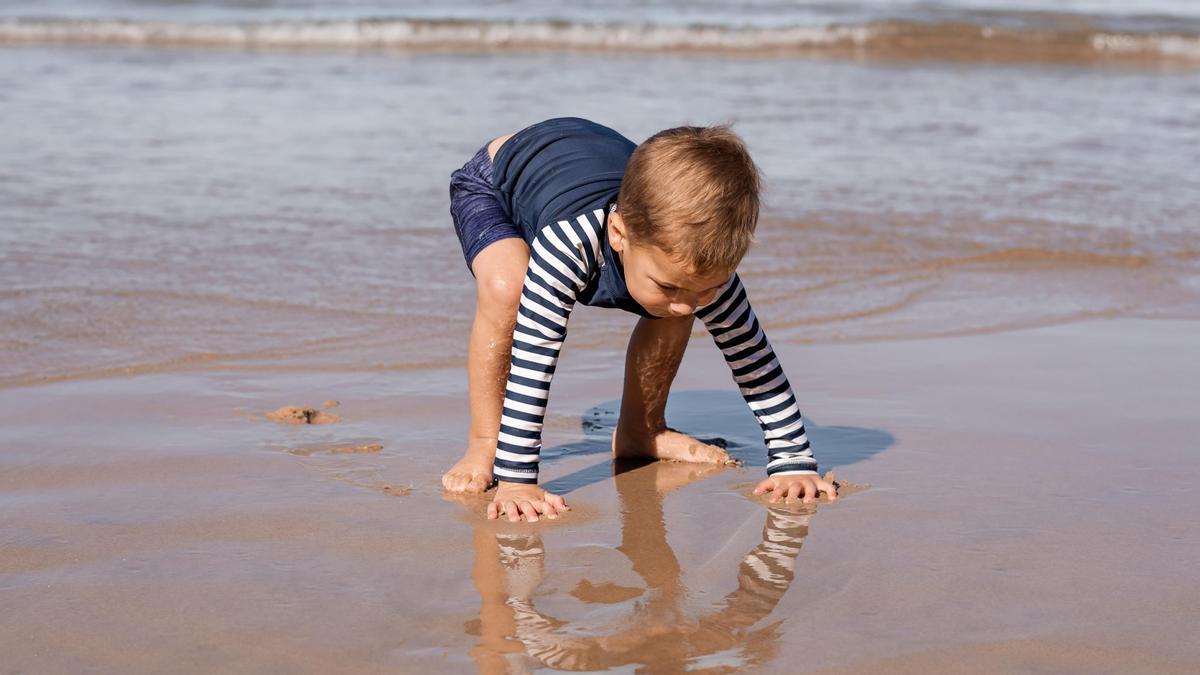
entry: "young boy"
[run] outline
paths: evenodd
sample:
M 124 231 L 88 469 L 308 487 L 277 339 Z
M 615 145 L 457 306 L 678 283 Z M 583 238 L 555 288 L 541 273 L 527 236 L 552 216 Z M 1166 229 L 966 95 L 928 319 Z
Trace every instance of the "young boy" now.
M 549 119 L 488 143 L 450 179 L 451 212 L 468 266 L 477 283 L 477 305 L 467 357 L 471 428 L 465 456 L 443 476 L 443 486 L 451 492 L 484 492 L 496 477 L 498 487 L 487 517 L 534 521 L 569 509 L 561 497 L 537 487 L 541 431 L 553 374 L 573 304 L 620 308 L 641 315 L 628 346 L 621 410 L 612 445 L 613 456 L 731 463 L 726 451 L 667 428 L 664 417 L 668 390 L 680 363 L 696 316 L 701 319 L 721 350 L 744 397 L 763 429 L 768 452 L 767 479 L 759 483 L 754 494 L 772 491 L 771 501 L 816 500 L 819 490 L 836 499 L 835 486 L 819 476 L 795 398 L 735 272 L 752 239 L 759 211 L 760 174 L 740 139 L 726 127 L 679 127 L 659 132 L 639 146 L 609 128 L 579 117 Z

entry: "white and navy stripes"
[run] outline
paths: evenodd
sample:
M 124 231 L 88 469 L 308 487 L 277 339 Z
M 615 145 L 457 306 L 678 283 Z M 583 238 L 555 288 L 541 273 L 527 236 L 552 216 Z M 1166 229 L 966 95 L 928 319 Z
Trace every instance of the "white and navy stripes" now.
M 543 227 L 530 247 L 530 256 L 514 330 L 510 371 L 507 382 L 493 470 L 496 480 L 536 485 L 542 430 L 552 377 L 566 336 L 568 319 L 578 296 L 598 272 L 605 218 L 602 208 Z M 767 475 L 817 474 L 817 466 L 809 446 L 800 412 L 783 371 L 758 322 L 736 273 L 711 303 L 696 312 L 722 351 L 743 396 L 763 429 L 769 456 Z
M 742 396 L 753 412 L 763 432 L 768 452 L 767 475 L 783 475 L 817 474 L 817 464 L 810 447 L 801 413 L 782 368 L 754 313 L 739 277 L 735 273 L 713 301 L 694 313 L 705 325 L 728 364 Z
M 542 429 L 551 381 L 566 333 L 568 319 L 578 295 L 586 286 L 592 275 L 598 273 L 597 261 L 601 253 L 599 236 L 603 233 L 604 213 L 601 208 L 572 220 L 563 220 L 542 228 L 532 244 L 514 331 L 510 371 L 507 382 L 493 471 L 497 480 L 535 484 L 537 479 Z

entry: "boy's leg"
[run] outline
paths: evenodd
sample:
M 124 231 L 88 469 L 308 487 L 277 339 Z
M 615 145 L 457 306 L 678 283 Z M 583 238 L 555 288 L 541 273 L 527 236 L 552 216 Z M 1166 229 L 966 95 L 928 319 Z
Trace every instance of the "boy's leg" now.
M 665 420 L 665 409 L 670 387 L 681 363 L 694 322 L 694 315 L 683 317 L 653 319 L 641 318 L 633 331 L 627 350 L 620 414 L 611 449 L 616 457 L 648 457 L 707 463 L 731 463 L 732 459 L 722 448 L 704 443 L 684 434 L 668 429 Z
M 453 492 L 483 492 L 492 483 L 492 470 L 510 361 L 514 326 L 529 256 L 528 245 L 521 238 L 505 238 L 490 244 L 476 255 L 471 266 L 477 285 L 477 304 L 468 347 L 468 380 L 471 421 L 467 447 L 463 457 L 442 477 L 443 487 Z

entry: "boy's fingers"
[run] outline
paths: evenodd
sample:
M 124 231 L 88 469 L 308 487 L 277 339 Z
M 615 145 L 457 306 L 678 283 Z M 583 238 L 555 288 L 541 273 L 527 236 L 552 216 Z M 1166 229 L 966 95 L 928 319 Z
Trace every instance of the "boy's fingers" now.
M 496 502 L 492 502 L 488 504 L 487 513 L 487 519 L 497 519 L 499 515 L 499 507 Z
M 784 501 L 788 504 L 796 502 L 794 501 L 801 496 L 803 489 L 803 484 L 798 482 L 788 483 L 786 488 Z
M 817 485 L 815 480 L 804 480 L 802 483 L 804 496 L 802 502 L 805 503 L 812 503 L 816 501 L 817 489 Z
M 791 483 L 785 482 L 781 484 L 775 484 L 771 487 L 770 492 L 771 497 L 770 501 L 775 502 L 777 501 L 784 502 Z
M 837 499 L 837 492 L 836 487 L 830 482 L 826 481 L 822 481 L 822 487 L 826 493 L 828 499 L 832 501 Z
M 503 503 L 503 512 L 507 515 L 510 522 L 520 522 L 520 515 L 515 501 L 510 500 Z
M 795 500 L 799 500 L 804 496 L 806 488 L 804 480 L 799 480 L 789 487 L 789 493 L 794 494 Z
M 570 507 L 565 504 L 563 497 L 550 493 L 546 493 L 546 501 L 559 510 L 570 510 Z
M 467 491 L 475 491 L 482 492 L 487 489 L 487 481 L 483 475 L 475 475 L 470 481 L 467 486 Z
M 551 519 L 557 518 L 556 508 L 547 501 L 538 501 L 535 505 L 542 514 L 543 515 Z
M 804 503 L 815 503 L 819 501 L 821 492 L 825 493 L 829 501 L 837 500 L 837 486 L 827 478 L 805 476 L 794 480 L 785 480 L 782 485 L 769 478 L 758 483 L 752 493 L 756 495 L 770 492 L 769 503 L 776 503 L 781 502 L 788 503 L 793 503 L 798 500 Z
M 522 514 L 524 514 L 528 522 L 536 522 L 538 518 L 537 512 L 533 505 L 530 501 L 522 501 L 518 504 Z

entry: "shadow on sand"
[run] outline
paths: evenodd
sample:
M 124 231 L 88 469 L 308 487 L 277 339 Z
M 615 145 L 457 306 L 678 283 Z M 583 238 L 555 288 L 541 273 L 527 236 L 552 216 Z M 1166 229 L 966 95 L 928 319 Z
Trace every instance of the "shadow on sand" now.
M 665 413 L 671 427 L 706 442 L 723 447 L 747 467 L 766 467 L 767 455 L 760 427 L 738 392 L 724 390 L 672 391 Z M 592 407 L 580 418 L 584 440 L 543 449 L 541 456 L 543 464 L 565 456 L 604 455 L 604 461 L 547 482 L 542 486 L 551 493 L 564 494 L 588 485 L 608 480 L 612 475 L 612 463 L 609 458 L 611 438 L 618 416 L 621 401 L 615 398 Z M 879 429 L 839 426 L 819 426 L 805 415 L 805 426 L 822 473 L 867 459 L 891 447 L 896 442 L 892 434 Z

